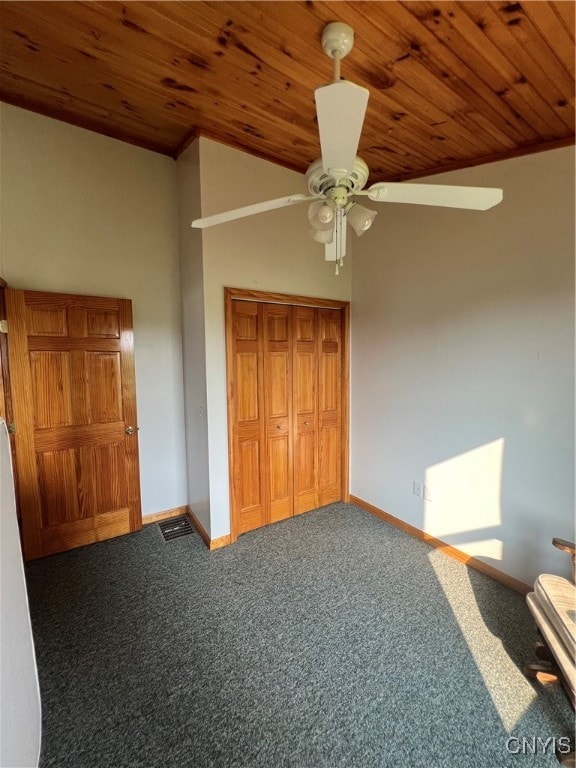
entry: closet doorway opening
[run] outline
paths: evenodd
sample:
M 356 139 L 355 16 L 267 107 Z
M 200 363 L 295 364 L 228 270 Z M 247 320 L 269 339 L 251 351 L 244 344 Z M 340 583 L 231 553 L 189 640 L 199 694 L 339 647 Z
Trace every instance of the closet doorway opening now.
M 235 541 L 240 534 L 303 513 L 332 502 L 349 501 L 349 302 L 227 288 L 225 292 L 228 420 L 231 527 L 231 541 Z

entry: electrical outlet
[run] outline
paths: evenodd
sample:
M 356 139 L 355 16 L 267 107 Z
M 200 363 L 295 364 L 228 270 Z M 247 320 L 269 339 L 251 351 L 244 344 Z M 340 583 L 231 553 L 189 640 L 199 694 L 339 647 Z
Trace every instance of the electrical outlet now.
M 414 481 L 413 484 L 413 494 L 419 497 L 422 495 L 422 486 L 420 482 Z

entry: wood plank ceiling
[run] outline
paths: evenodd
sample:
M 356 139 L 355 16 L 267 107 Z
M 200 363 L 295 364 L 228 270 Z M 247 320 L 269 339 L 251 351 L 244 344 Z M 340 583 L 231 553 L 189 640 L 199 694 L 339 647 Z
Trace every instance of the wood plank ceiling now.
M 312 90 L 331 80 L 332 62 L 321 49 L 321 32 L 327 22 L 338 20 L 351 24 L 357 34 L 354 49 L 342 63 L 342 76 L 370 89 L 370 98 L 359 150 L 371 169 L 370 181 L 407 179 L 574 143 L 575 3 L 566 1 L 473 2 L 0 2 L 0 99 L 174 157 L 199 134 L 302 172 L 320 155 Z

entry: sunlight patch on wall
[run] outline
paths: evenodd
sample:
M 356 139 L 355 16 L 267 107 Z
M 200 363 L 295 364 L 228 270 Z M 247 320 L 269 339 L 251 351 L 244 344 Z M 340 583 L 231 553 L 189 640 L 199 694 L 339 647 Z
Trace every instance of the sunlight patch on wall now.
M 424 531 L 472 556 L 481 556 L 498 560 L 502 560 L 502 541 L 495 536 L 501 524 L 501 494 L 504 446 L 503 437 L 430 467 L 425 471 Z M 470 532 L 478 532 L 470 536 Z

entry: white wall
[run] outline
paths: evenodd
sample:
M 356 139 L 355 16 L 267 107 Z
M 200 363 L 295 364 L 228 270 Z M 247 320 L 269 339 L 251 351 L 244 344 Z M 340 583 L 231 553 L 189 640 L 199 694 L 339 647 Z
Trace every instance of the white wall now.
M 324 248 L 308 238 L 307 205 L 302 205 L 269 212 L 202 231 L 202 241 L 207 397 L 207 420 L 209 455 L 210 536 L 215 540 L 230 533 L 228 465 L 224 300 L 224 286 L 346 300 L 350 297 L 351 274 L 348 263 L 339 277 L 334 276 L 334 266 L 324 261 Z M 307 192 L 303 176 L 247 154 L 205 139 L 199 139 L 201 210 L 203 216 L 286 195 Z M 195 148 L 191 147 L 180 159 L 178 163 L 188 163 Z M 195 214 L 180 211 L 188 227 Z
M 551 547 L 552 536 L 574 539 L 574 150 L 566 148 L 428 178 L 428 182 L 503 187 L 504 203 L 484 213 L 401 205 L 381 205 L 372 230 L 358 242 L 354 259 L 352 330 L 352 388 L 351 493 L 529 584 L 543 570 L 569 574 L 569 558 Z M 428 484 L 431 502 L 413 495 L 414 480 Z
M 206 532 L 210 532 L 210 495 L 208 453 L 207 402 L 204 286 L 201 230 L 191 227 L 191 221 L 201 216 L 201 206 L 199 141 L 195 140 L 178 159 L 179 247 L 180 251 L 184 382 L 188 497 L 188 504 Z
M 0 181 L 1 275 L 11 287 L 131 298 L 133 305 L 142 502 L 143 514 L 150 514 L 186 504 L 186 490 L 178 253 L 176 164 L 166 157 L 11 106 L 1 104 Z
M 32 768 L 38 765 L 41 742 L 41 707 L 37 669 L 16 511 L 15 494 L 9 438 L 4 420 L 0 419 L 0 676 L 2 695 L 0 699 L 0 767 L 5 768 Z

